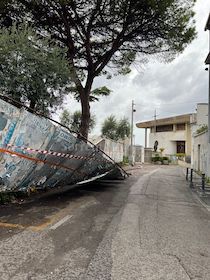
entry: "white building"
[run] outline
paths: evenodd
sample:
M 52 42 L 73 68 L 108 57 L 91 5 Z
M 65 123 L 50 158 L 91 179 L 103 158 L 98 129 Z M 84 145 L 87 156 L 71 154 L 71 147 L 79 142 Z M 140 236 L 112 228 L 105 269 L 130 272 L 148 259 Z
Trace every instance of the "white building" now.
M 210 50 L 205 61 L 205 64 L 209 66 L 207 69 L 209 72 L 209 97 L 208 95 L 209 102 L 206 106 L 205 111 L 199 111 L 203 114 L 201 114 L 201 118 L 200 120 L 198 115 L 197 121 L 198 120 L 197 124 L 198 126 L 200 121 L 200 127 L 202 124 L 206 125 L 206 129 L 205 131 L 205 126 L 203 126 L 204 129 L 199 131 L 198 128 L 194 127 L 193 140 L 193 149 L 192 154 L 193 158 L 192 165 L 193 169 L 197 170 L 203 173 L 209 178 L 210 178 Z M 210 32 L 210 12 L 208 18 L 205 28 L 205 31 L 209 30 L 209 34 Z
M 209 177 L 210 177 L 210 171 L 208 167 L 208 128 L 207 130 L 208 122 L 208 104 L 206 103 L 202 103 L 197 105 L 197 116 L 196 121 L 192 126 L 192 168 L 205 174 Z
M 149 139 L 149 147 L 154 149 L 155 141 L 158 141 L 158 147 L 157 151 L 159 152 L 162 147 L 164 150 L 163 154 L 168 155 L 173 155 L 182 153 L 187 156 L 191 156 L 191 165 L 193 169 L 204 173 L 210 178 L 210 166 L 208 152 L 208 132 L 207 128 L 208 124 L 208 103 L 198 103 L 197 106 L 196 113 L 181 115 L 173 117 L 144 122 L 137 123 L 137 127 L 145 129 L 145 133 L 147 136 L 147 129 L 150 128 Z M 145 137 L 147 143 L 147 137 Z
M 192 136 L 191 128 L 191 124 L 195 119 L 195 114 L 187 114 L 183 115 L 180 115 L 172 117 L 143 122 L 135 124 L 139 128 L 145 128 L 145 147 L 147 147 L 147 129 L 150 129 L 149 138 L 149 147 L 154 149 L 155 143 L 158 143 L 157 151 L 159 152 L 161 148 L 164 149 L 163 154 L 168 155 L 182 154 L 191 155 L 191 134 Z

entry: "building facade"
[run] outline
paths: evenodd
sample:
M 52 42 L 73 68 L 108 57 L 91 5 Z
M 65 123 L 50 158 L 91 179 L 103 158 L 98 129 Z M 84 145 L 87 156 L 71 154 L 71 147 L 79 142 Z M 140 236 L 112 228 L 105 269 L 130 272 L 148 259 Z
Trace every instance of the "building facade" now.
M 198 103 L 197 106 L 196 113 L 181 115 L 168 118 L 154 120 L 145 122 L 137 123 L 137 127 L 146 129 L 144 130 L 147 135 L 147 129 L 150 129 L 149 138 L 149 148 L 152 148 L 154 152 L 155 142 L 158 143 L 157 152 L 160 152 L 160 149 L 164 149 L 163 154 L 167 155 L 171 155 L 184 154 L 191 157 L 192 167 L 193 169 L 206 173 L 210 178 L 210 173 L 208 159 L 209 161 L 208 152 L 208 104 L 206 103 Z
M 193 169 L 201 172 L 206 174 L 209 178 L 210 174 L 210 171 L 208 167 L 209 166 L 208 161 L 209 156 L 208 155 L 208 128 L 207 130 L 208 124 L 208 104 L 206 103 L 199 103 L 201 104 L 197 104 L 197 107 L 196 122 L 192 124 L 192 167 Z
M 185 154 L 189 156 L 191 155 L 191 133 L 192 135 L 191 128 L 191 124 L 195 118 L 195 114 L 186 114 L 184 115 L 180 115 L 172 117 L 154 120 L 145 122 L 138 123 L 135 125 L 139 128 L 145 128 L 145 135 L 147 135 L 147 130 L 150 129 L 149 138 L 149 147 L 155 149 L 155 145 L 159 153 L 161 149 L 163 154 L 168 155 Z M 145 137 L 145 147 L 147 147 L 147 137 Z

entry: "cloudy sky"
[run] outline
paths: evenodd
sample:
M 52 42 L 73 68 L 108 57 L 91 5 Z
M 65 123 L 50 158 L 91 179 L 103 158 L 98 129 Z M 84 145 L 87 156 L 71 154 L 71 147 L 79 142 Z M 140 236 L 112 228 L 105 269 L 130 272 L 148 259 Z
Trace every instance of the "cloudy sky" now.
M 124 117 L 131 118 L 131 104 L 134 99 L 136 111 L 134 119 L 134 123 L 154 119 L 154 112 L 157 111 L 157 118 L 159 118 L 188 113 L 195 112 L 196 104 L 200 102 L 207 102 L 208 98 L 208 72 L 206 71 L 204 62 L 208 52 L 208 32 L 204 32 L 204 28 L 210 11 L 210 0 L 197 0 L 195 7 L 196 17 L 196 27 L 198 34 L 197 38 L 186 48 L 184 52 L 171 63 L 167 64 L 160 63 L 156 61 L 151 61 L 145 65 L 139 65 L 135 64 L 131 73 L 126 76 L 118 76 L 109 81 L 102 78 L 98 78 L 95 83 L 96 87 L 107 85 L 112 91 L 111 96 L 102 98 L 97 102 L 91 105 L 92 113 L 96 115 L 97 126 L 92 134 L 100 134 L 101 124 L 106 117 L 113 114 L 120 118 Z M 134 128 L 135 143 L 144 145 L 144 129 Z M 68 108 L 73 112 L 81 106 L 71 98 Z

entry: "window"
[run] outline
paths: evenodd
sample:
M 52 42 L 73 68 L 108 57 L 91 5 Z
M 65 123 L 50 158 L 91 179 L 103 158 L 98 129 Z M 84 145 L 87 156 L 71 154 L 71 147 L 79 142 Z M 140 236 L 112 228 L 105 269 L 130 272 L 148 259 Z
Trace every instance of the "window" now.
M 176 125 L 176 130 L 185 130 L 185 123 L 181 123 L 179 124 Z
M 173 131 L 173 124 L 169 125 L 165 125 L 157 126 L 156 128 L 156 132 L 162 132 Z

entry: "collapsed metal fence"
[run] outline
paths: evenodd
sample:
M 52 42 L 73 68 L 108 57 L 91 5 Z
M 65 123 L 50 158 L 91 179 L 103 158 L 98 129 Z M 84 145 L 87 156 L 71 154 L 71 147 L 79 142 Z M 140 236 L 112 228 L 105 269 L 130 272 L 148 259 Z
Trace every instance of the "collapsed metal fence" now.
M 78 134 L 70 130 L 56 121 L 36 113 L 29 112 L 27 107 L 19 103 L 17 107 L 13 105 L 15 101 L 10 98 L 0 96 L 0 133 L 0 192 L 7 191 L 26 191 L 33 188 L 50 188 L 69 184 L 73 184 L 105 175 L 114 171 L 122 176 L 126 177 L 127 173 L 106 154 L 92 143 Z

